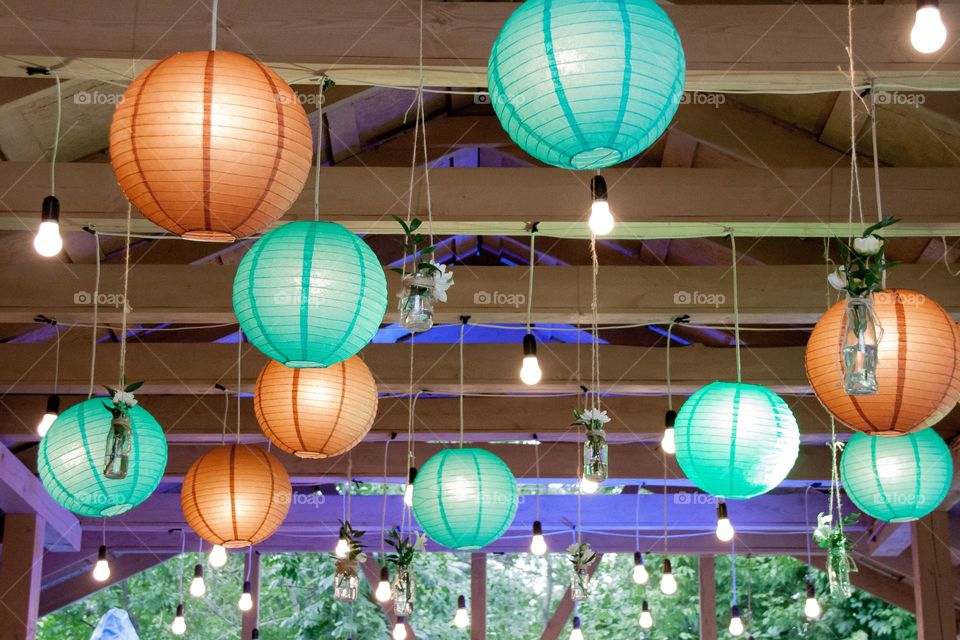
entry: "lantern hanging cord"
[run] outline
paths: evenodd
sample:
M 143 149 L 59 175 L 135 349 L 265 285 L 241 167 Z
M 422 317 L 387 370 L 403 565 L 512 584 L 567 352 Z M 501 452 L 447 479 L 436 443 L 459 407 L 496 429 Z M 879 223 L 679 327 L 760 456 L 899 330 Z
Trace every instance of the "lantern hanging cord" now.
M 352 469 L 352 450 L 348 453 L 347 470 L 347 481 L 345 495 L 345 522 L 349 521 L 351 516 L 353 480 Z
M 667 474 L 667 454 L 661 446 L 661 454 L 663 466 L 663 535 L 664 557 L 668 556 L 668 517 Z
M 96 266 L 95 271 L 95 283 L 93 297 L 93 314 L 92 335 L 91 358 L 88 392 L 88 399 L 92 398 L 94 388 L 97 345 L 98 321 L 98 307 L 100 279 L 101 275 L 100 245 L 98 233 L 94 229 Z
M 130 262 L 131 240 L 130 236 L 132 221 L 132 203 L 128 201 L 126 225 L 127 235 L 124 256 L 123 303 L 123 307 L 121 319 L 120 356 L 119 371 L 119 380 L 118 389 L 124 392 L 126 384 L 125 368 L 127 347 L 127 337 L 128 315 L 130 307 L 128 299 Z
M 667 340 L 665 357 L 666 363 L 666 382 L 667 392 L 668 410 L 673 411 L 671 369 L 671 363 L 670 358 L 672 339 L 672 331 L 675 321 L 673 321 L 668 325 L 667 334 Z
M 883 218 L 882 202 L 879 169 L 879 156 L 877 142 L 877 120 L 876 93 L 871 90 L 870 101 L 870 113 L 873 167 L 876 205 L 878 222 L 882 222 Z M 881 285 L 885 290 L 887 283 L 887 271 L 885 268 L 881 275 Z
M 183 593 L 184 595 L 183 583 L 185 551 L 185 533 L 183 529 L 180 529 L 180 537 L 181 545 L 179 561 L 179 591 L 180 603 L 183 603 Z
M 212 0 L 211 11 L 211 23 L 210 46 L 210 51 L 216 51 L 217 47 L 218 14 L 218 0 Z
M 736 246 L 735 236 L 731 231 L 730 235 L 732 256 L 733 300 L 734 312 L 735 348 L 737 383 L 742 383 L 741 358 L 740 322 L 739 309 L 738 275 L 737 268 L 738 256 Z
M 227 430 L 228 418 L 230 403 L 230 398 L 228 388 L 222 385 L 221 387 L 224 393 L 224 407 L 222 423 L 221 445 L 225 444 Z
M 50 173 L 51 191 L 50 195 L 56 196 L 56 164 L 61 133 L 62 115 L 62 94 L 61 81 L 60 77 L 57 73 L 53 73 L 55 80 L 57 102 L 56 113 L 55 136 L 52 149 Z
M 314 221 L 319 223 L 320 217 L 320 170 L 322 159 L 322 145 L 323 137 L 324 117 L 323 113 L 324 91 L 329 80 L 324 74 L 319 77 L 317 116 L 318 115 L 317 131 L 316 154 L 314 184 Z
M 847 17 L 848 17 L 846 50 L 848 55 L 848 69 L 849 93 L 851 160 L 851 177 L 849 209 L 849 220 L 852 225 L 854 202 L 856 202 L 860 225 L 864 225 L 863 206 L 859 178 L 859 171 L 857 159 L 856 100 L 860 100 L 863 107 L 869 112 L 869 108 L 857 90 L 855 72 L 853 37 L 853 13 L 854 9 L 853 0 L 847 0 Z M 874 147 L 874 156 L 877 151 Z
M 540 500 L 541 494 L 540 471 L 540 442 L 534 433 L 536 444 L 534 445 L 535 457 L 535 472 L 536 476 L 535 497 L 535 521 L 540 521 Z
M 596 236 L 591 231 L 590 248 L 592 268 L 591 273 L 592 280 L 591 295 L 591 364 L 592 408 L 599 409 L 600 382 L 599 345 L 598 316 L 598 294 L 597 290 L 598 260 L 596 249 Z
M 242 361 L 243 333 L 242 328 L 238 328 L 237 367 L 237 376 L 236 399 L 237 412 L 236 423 L 236 441 L 239 445 L 241 438 L 241 399 L 242 377 L 242 369 L 241 365 Z
M 410 333 L 410 344 L 408 380 L 408 396 L 410 400 L 408 408 L 408 423 L 407 428 L 408 436 L 407 451 L 408 467 L 412 468 L 415 462 L 414 449 L 415 415 L 415 406 L 420 393 L 419 391 L 415 396 L 413 391 L 415 374 L 414 360 L 415 352 L 415 340 L 416 332 Z
M 462 316 L 459 339 L 459 445 L 462 449 L 464 441 L 464 347 L 464 338 L 465 328 L 469 319 L 469 316 Z
M 640 494 L 639 486 L 636 494 L 635 515 L 635 551 L 640 552 Z
M 248 548 L 248 552 L 247 561 L 245 569 L 244 582 L 250 581 L 252 573 L 254 548 L 252 544 Z
M 534 271 L 536 258 L 535 247 L 535 236 L 537 229 L 537 223 L 532 223 L 530 233 L 530 247 L 529 270 L 526 323 L 526 333 L 530 334 L 532 330 L 531 315 L 532 317 L 532 305 L 534 286 Z
M 55 367 L 53 389 L 53 395 L 57 395 L 58 391 L 58 383 L 59 377 L 61 337 L 59 326 L 55 323 L 53 325 L 56 334 L 55 341 Z
M 388 459 L 389 447 L 396 435 L 391 433 L 391 437 L 386 441 L 384 449 L 383 470 L 382 493 L 382 502 L 381 525 L 380 536 L 381 534 L 380 547 L 381 557 L 385 552 L 385 539 L 387 503 L 387 489 Z
M 731 542 L 731 561 L 732 583 L 732 605 L 737 606 L 738 597 L 737 582 L 736 567 L 735 560 L 736 562 L 735 549 L 735 540 Z
M 807 577 L 808 581 L 812 581 L 813 576 L 812 571 L 812 562 L 811 539 L 812 535 L 805 535 L 806 543 L 807 569 Z M 813 487 L 812 483 L 806 487 L 804 494 L 804 522 L 808 527 L 810 524 L 808 519 L 809 515 L 809 492 Z

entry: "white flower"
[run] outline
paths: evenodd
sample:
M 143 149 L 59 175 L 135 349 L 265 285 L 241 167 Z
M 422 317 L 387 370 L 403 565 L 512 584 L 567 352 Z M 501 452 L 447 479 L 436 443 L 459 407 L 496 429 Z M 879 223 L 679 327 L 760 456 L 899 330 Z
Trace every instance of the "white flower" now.
M 133 392 L 120 391 L 116 391 L 113 397 L 113 403 L 116 407 L 122 404 L 128 407 L 136 406 L 138 402 L 135 398 Z
M 423 533 L 417 533 L 413 547 L 415 551 L 424 552 L 426 551 L 425 547 L 427 536 Z
M 454 285 L 452 270 L 447 273 L 445 264 L 440 264 L 434 261 L 430 261 L 430 264 L 436 268 L 433 272 L 434 286 L 437 299 L 441 302 L 447 302 L 446 290 Z
M 829 536 L 832 530 L 832 516 L 821 512 L 818 516 L 818 524 L 813 533 L 814 538 L 818 540 L 826 540 Z
M 358 563 L 362 564 L 366 562 L 367 556 L 364 552 L 359 552 L 355 559 Z
M 602 411 L 598 409 L 588 409 L 581 414 L 580 419 L 581 423 L 588 425 L 594 423 L 599 423 L 601 426 L 611 421 L 606 411 Z
M 845 272 L 845 268 L 842 266 L 828 275 L 828 283 L 834 288 L 838 290 L 845 290 L 847 285 L 847 280 Z
M 882 239 L 874 235 L 870 235 L 868 236 L 854 239 L 853 244 L 854 251 L 863 256 L 869 256 L 876 255 L 881 249 L 883 245 Z

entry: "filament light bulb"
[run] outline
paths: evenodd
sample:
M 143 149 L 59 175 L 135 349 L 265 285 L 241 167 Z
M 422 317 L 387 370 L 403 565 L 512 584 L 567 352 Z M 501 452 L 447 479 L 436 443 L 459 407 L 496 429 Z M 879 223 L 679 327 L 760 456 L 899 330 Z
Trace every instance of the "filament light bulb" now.
M 674 430 L 675 420 L 677 415 L 676 412 L 671 410 L 666 413 L 665 420 L 665 426 L 661 444 L 662 449 L 666 454 L 673 455 L 676 453 L 675 428 Z
M 227 562 L 227 551 L 222 545 L 214 545 L 209 554 L 208 561 L 211 567 L 216 568 L 221 568 L 225 566 Z
M 375 594 L 377 601 L 382 603 L 390 600 L 391 596 L 391 588 L 389 580 L 389 571 L 387 567 L 381 568 L 380 580 L 376 589 Z
M 732 541 L 735 535 L 735 531 L 729 519 L 727 511 L 727 506 L 725 502 L 719 502 L 717 506 L 717 521 L 716 534 L 718 539 L 723 542 L 728 542 Z
M 98 559 L 93 570 L 92 575 L 94 579 L 99 582 L 105 582 L 110 578 L 111 572 L 107 556 L 107 550 L 106 546 L 100 545 L 98 552 Z
M 538 384 L 542 377 L 542 372 L 540 368 L 536 353 L 536 341 L 533 335 L 529 333 L 523 337 L 523 359 L 520 374 L 521 381 L 525 384 L 530 386 Z
M 413 507 L 414 489 L 414 484 L 418 470 L 414 467 L 410 467 L 408 473 L 408 481 L 404 493 L 404 504 L 408 507 Z
M 643 562 L 643 557 L 641 552 L 635 552 L 634 557 L 634 566 L 632 576 L 636 585 L 646 585 L 649 580 L 649 574 Z
M 588 223 L 592 233 L 597 236 L 603 236 L 608 234 L 613 230 L 614 224 L 614 218 L 609 206 L 607 198 L 607 186 L 605 180 L 600 176 L 594 176 L 591 181 L 591 189 L 592 201 L 591 212 Z
M 530 548 L 530 552 L 537 556 L 543 556 L 548 550 L 548 548 L 544 537 L 542 533 L 542 525 L 540 521 L 535 521 L 533 525 L 533 533 Z
M 184 635 L 187 628 L 184 613 L 184 606 L 182 603 L 177 606 L 175 617 L 171 625 L 171 632 L 175 635 Z
M 37 433 L 42 439 L 49 430 L 49 429 L 55 421 L 59 414 L 60 400 L 58 395 L 50 395 L 47 400 L 46 409 L 44 414 L 37 426 Z
M 912 46 L 920 53 L 929 54 L 937 51 L 945 44 L 947 33 L 943 23 L 937 0 L 919 0 L 917 7 L 915 22 L 910 35 Z
M 816 597 L 813 583 L 807 583 L 807 595 L 804 607 L 804 615 L 810 620 L 818 619 L 822 613 L 821 605 L 819 603 Z
M 34 240 L 34 247 L 38 254 L 45 257 L 52 257 L 58 254 L 62 249 L 63 243 L 60 235 L 59 220 L 60 209 L 59 202 L 54 196 L 47 196 L 44 200 L 42 205 L 41 222 Z
M 196 598 L 199 598 L 204 596 L 206 592 L 206 587 L 203 575 L 203 566 L 199 563 L 194 566 L 194 577 L 189 588 L 190 595 Z
M 596 481 L 586 478 L 582 478 L 580 485 L 581 492 L 585 494 L 594 494 L 598 491 L 599 485 Z
M 643 629 L 650 629 L 653 625 L 653 619 L 651 614 L 649 610 L 649 606 L 647 601 L 645 598 L 642 603 L 642 609 L 639 621 L 640 625 Z
M 731 635 L 736 636 L 742 635 L 744 631 L 744 626 L 740 614 L 739 606 L 733 605 L 731 612 L 731 618 L 728 629 Z
M 405 640 L 408 636 L 407 631 L 405 625 L 405 621 L 403 617 L 398 617 L 395 625 L 393 629 L 392 636 L 393 640 Z
M 462 629 L 467 628 L 470 624 L 470 618 L 466 606 L 465 595 L 459 595 L 457 603 L 457 610 L 454 619 L 454 623 L 456 627 Z
M 660 583 L 660 591 L 666 595 L 672 595 L 676 593 L 678 586 L 675 578 L 672 574 L 672 566 L 670 561 L 668 558 L 663 560 L 663 570 Z
M 243 592 L 238 602 L 238 607 L 242 612 L 250 611 L 253 607 L 253 601 L 251 591 L 251 585 L 250 581 L 245 581 L 243 585 Z
M 581 630 L 581 622 L 579 616 L 575 616 L 573 619 L 573 624 L 571 633 L 570 640 L 583 640 L 584 636 Z

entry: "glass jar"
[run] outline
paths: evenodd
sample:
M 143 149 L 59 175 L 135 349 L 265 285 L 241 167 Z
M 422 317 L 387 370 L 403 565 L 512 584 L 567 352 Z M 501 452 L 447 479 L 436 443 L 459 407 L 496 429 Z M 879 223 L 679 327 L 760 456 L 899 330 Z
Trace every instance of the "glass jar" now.
M 394 611 L 397 616 L 408 617 L 413 613 L 413 609 L 415 597 L 414 588 L 414 578 L 411 570 L 407 567 L 400 566 L 397 569 L 395 577 L 392 584 L 392 598 L 394 605 Z
M 827 569 L 830 591 L 831 595 L 836 596 L 850 597 L 852 594 L 852 587 L 850 579 L 850 574 L 851 570 L 850 561 L 846 554 L 837 554 L 831 550 L 828 556 L 828 564 Z
M 113 417 L 106 444 L 105 459 L 103 472 L 105 477 L 109 479 L 122 479 L 126 477 L 128 472 L 129 457 L 132 445 L 132 434 L 130 417 L 126 415 L 122 415 Z
M 583 474 L 584 479 L 599 484 L 606 480 L 608 476 L 608 447 L 603 430 L 596 429 L 588 432 L 584 447 Z
M 352 602 L 357 600 L 359 589 L 359 576 L 357 572 L 358 565 L 356 560 L 345 560 L 336 561 L 336 572 L 334 584 L 334 591 L 335 599 L 339 601 Z
M 571 598 L 574 602 L 578 602 L 587 600 L 589 596 L 589 589 L 590 575 L 586 568 L 576 568 L 575 566 L 571 582 Z
M 842 350 L 843 366 L 843 381 L 845 392 L 851 396 L 872 395 L 877 393 L 878 387 L 876 372 L 878 357 L 878 323 L 871 297 L 848 297 L 847 301 Z
M 421 332 L 430 329 L 433 325 L 435 290 L 435 283 L 431 274 L 414 273 L 404 276 L 399 307 L 401 323 L 403 327 L 414 332 Z

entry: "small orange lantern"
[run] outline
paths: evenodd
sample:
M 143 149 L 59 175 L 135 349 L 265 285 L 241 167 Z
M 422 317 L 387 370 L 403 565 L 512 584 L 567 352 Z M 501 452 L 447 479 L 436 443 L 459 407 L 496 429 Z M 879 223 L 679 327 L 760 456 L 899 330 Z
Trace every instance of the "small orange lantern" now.
M 356 446 L 370 430 L 377 412 L 378 399 L 375 381 L 367 366 L 358 356 L 354 356 L 325 368 L 289 368 L 276 361 L 270 360 L 262 371 L 257 381 L 254 394 L 255 413 L 262 430 L 276 447 L 304 458 L 323 458 L 340 455 Z
M 311 163 L 313 147 L 309 121 L 291 88 L 271 68 L 240 54 L 222 51 L 203 51 L 174 54 L 152 65 L 130 84 L 114 114 L 110 134 L 111 162 L 123 193 L 144 216 L 164 229 L 188 239 L 227 242 L 261 232 L 286 213 L 303 189 Z
M 879 392 L 874 395 L 848 396 L 843 389 L 841 347 L 845 321 L 845 302 L 841 301 L 829 309 L 814 327 L 806 348 L 806 371 L 815 393 L 822 404 L 837 420 L 858 431 L 877 436 L 896 436 L 920 430 L 936 423 L 952 410 L 960 398 L 960 331 L 947 312 L 937 303 L 918 292 L 900 289 L 873 294 L 873 306 L 883 332 L 878 347 L 877 383 Z
M 282 523 L 290 509 L 292 489 L 287 472 L 276 457 L 258 447 L 241 444 L 220 446 L 206 453 L 192 465 L 185 477 L 181 492 L 181 506 L 188 525 L 205 541 L 228 548 L 241 548 L 256 544 L 270 537 Z

